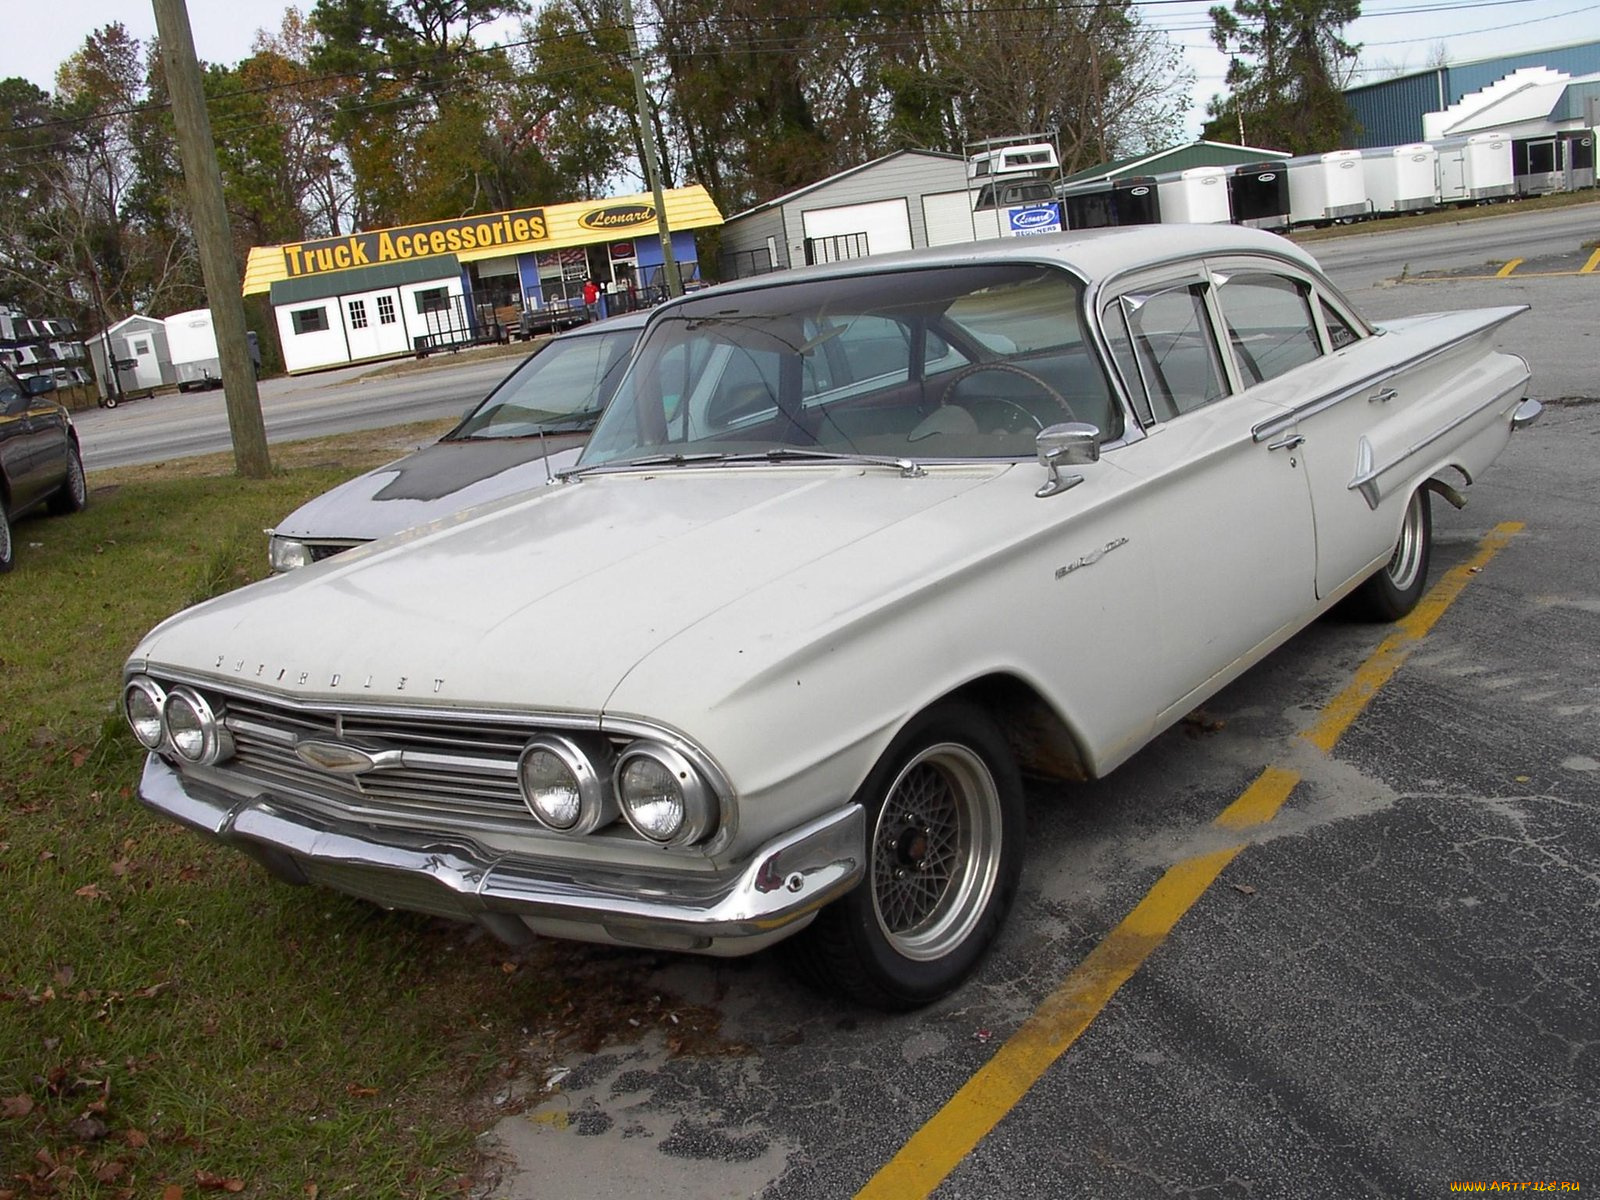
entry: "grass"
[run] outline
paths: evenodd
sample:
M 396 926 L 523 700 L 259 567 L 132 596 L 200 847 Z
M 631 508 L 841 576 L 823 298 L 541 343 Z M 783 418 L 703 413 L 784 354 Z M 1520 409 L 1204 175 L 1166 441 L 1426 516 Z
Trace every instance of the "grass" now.
M 569 1046 L 593 1047 L 658 1026 L 685 1052 L 722 1052 L 712 1014 L 678 1004 L 648 982 L 664 957 L 553 943 L 516 953 L 451 923 L 383 912 L 331 893 L 276 884 L 248 860 L 148 814 L 132 796 L 143 756 L 115 709 L 123 658 L 140 635 L 170 612 L 264 574 L 264 528 L 301 502 L 438 429 L 437 424 L 275 447 L 279 473 L 264 482 L 235 479 L 230 455 L 94 474 L 91 507 L 79 516 L 24 519 L 16 525 L 17 570 L 0 579 L 0 1176 L 0 1200 L 40 1197 L 175 1200 L 211 1192 L 263 1197 L 429 1198 L 461 1195 L 484 1178 L 475 1137 L 500 1112 L 491 1099 L 508 1078 L 536 1072 Z

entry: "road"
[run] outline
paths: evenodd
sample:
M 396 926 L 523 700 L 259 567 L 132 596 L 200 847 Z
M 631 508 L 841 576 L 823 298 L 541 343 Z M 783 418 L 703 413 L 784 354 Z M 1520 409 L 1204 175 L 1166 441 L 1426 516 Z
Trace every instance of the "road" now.
M 263 380 L 259 387 L 269 442 L 274 443 L 460 415 L 489 391 L 519 361 L 515 356 L 484 359 L 440 360 L 400 374 L 383 374 L 381 368 L 348 368 L 314 375 Z M 225 397 L 221 391 L 158 396 L 127 402 L 112 410 L 98 409 L 74 415 L 87 470 L 98 469 L 230 450 Z
M 1414 285 L 1383 286 L 1397 277 L 1478 267 L 1491 260 L 1571 255 L 1600 233 L 1600 204 L 1537 212 L 1511 212 L 1506 215 L 1409 230 L 1355 233 L 1309 245 L 1341 288 L 1360 295 L 1363 310 L 1380 319 L 1416 310 L 1414 297 L 1395 298 L 1391 293 Z M 267 380 L 259 386 L 269 441 L 278 442 L 458 415 L 507 373 L 515 359 L 442 359 L 423 368 L 400 374 L 373 373 L 373 368 L 353 367 L 308 376 Z M 209 392 L 132 401 L 113 410 L 94 410 L 75 416 L 88 470 L 229 450 L 230 446 L 223 393 Z M 1593 395 L 1595 348 L 1584 309 L 1557 302 L 1536 315 L 1543 335 L 1531 360 L 1544 397 Z M 1482 303 L 1528 303 L 1521 281 L 1510 282 Z M 1526 342 L 1524 325 L 1508 341 Z

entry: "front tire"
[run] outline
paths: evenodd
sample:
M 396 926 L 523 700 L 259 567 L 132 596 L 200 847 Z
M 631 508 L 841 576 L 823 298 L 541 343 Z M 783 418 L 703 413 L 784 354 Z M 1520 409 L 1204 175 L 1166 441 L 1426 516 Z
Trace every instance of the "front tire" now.
M 82 512 L 88 505 L 88 489 L 80 451 L 74 443 L 69 448 L 68 476 L 58 491 L 48 501 L 49 512 L 59 515 Z
M 1021 780 L 1012 754 L 988 714 L 968 703 L 949 700 L 916 717 L 894 741 L 856 796 L 868 816 L 867 874 L 856 890 L 828 907 L 790 944 L 796 966 L 813 982 L 870 1007 L 902 1012 L 928 1004 L 951 992 L 978 966 L 1005 920 L 1017 889 L 1022 863 L 1023 802 Z
M 1350 597 L 1352 613 L 1362 619 L 1376 621 L 1393 621 L 1401 619 L 1414 609 L 1425 591 L 1431 554 L 1431 517 L 1430 494 L 1426 488 L 1419 488 L 1411 497 L 1404 516 L 1400 534 L 1390 559 Z

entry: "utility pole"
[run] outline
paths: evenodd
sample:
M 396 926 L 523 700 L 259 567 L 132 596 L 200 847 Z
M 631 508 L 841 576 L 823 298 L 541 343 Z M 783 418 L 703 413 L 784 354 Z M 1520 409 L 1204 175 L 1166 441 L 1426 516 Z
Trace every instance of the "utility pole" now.
M 669 297 L 684 294 L 672 246 L 656 152 L 654 126 L 651 118 L 631 0 L 622 0 L 623 17 L 627 30 L 630 59 L 641 126 L 641 145 L 644 155 L 646 172 L 652 189 L 663 256 L 663 273 Z
M 203 277 L 217 338 L 231 436 L 238 474 L 247 478 L 265 478 L 270 472 L 270 462 L 253 361 L 249 353 L 238 267 L 233 252 L 220 175 L 185 0 L 152 0 Z

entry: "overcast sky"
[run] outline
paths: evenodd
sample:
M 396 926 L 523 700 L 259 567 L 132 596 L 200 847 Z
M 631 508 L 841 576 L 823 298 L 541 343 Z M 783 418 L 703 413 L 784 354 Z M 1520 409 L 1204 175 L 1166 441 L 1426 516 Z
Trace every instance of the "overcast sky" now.
M 1443 43 L 1449 61 L 1462 62 L 1600 38 L 1600 0 L 1366 0 L 1367 15 L 1351 27 L 1350 38 L 1363 46 L 1361 83 L 1383 78 L 1387 65 L 1416 71 L 1427 67 L 1436 45 Z M 136 38 L 154 37 L 154 19 L 148 0 L 51 0 L 42 5 L 29 0 L 5 0 L 14 15 L 24 9 L 49 16 L 44 20 L 7 22 L 6 38 L 0 39 L 0 78 L 20 75 L 51 89 L 56 66 L 79 46 L 88 33 L 108 23 L 120 20 Z M 1140 7 L 1148 24 L 1168 30 L 1198 76 L 1186 133 L 1196 137 L 1202 118 L 1205 99 L 1222 90 L 1225 61 L 1210 43 L 1206 13 L 1212 0 L 1146 0 Z M 234 63 L 247 56 L 257 28 L 277 28 L 288 5 L 272 0 L 188 0 L 198 54 L 207 61 Z

